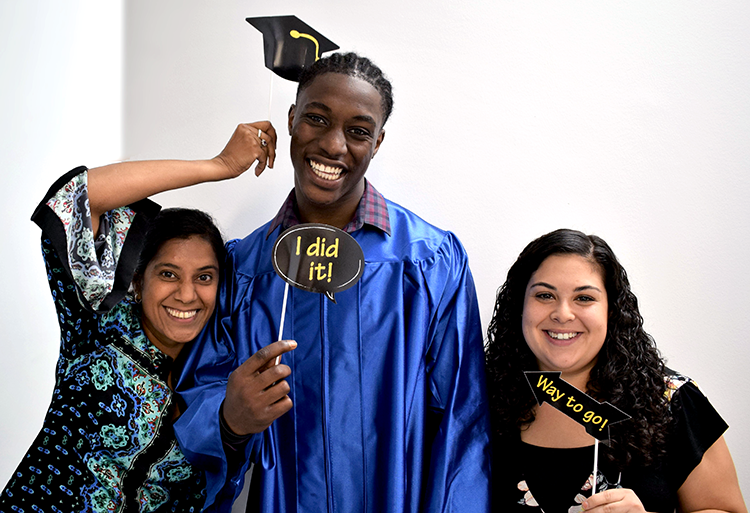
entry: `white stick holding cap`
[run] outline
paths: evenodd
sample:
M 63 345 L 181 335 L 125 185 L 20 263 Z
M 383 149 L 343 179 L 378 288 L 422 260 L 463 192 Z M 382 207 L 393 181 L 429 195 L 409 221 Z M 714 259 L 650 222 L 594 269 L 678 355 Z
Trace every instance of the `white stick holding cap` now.
M 273 87 L 273 73 L 269 71 L 269 88 L 268 109 L 268 113 L 266 119 L 270 121 L 271 115 L 271 107 Z M 262 131 L 259 127 L 258 132 L 258 136 L 261 141 L 262 146 L 266 146 L 267 142 L 262 138 Z

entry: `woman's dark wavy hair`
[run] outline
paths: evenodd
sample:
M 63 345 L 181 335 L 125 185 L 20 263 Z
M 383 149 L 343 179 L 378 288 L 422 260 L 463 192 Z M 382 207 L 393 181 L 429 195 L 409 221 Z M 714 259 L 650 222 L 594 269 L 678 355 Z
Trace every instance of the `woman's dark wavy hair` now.
M 148 264 L 154 257 L 165 243 L 173 239 L 187 239 L 193 236 L 201 237 L 210 244 L 219 263 L 220 276 L 223 269 L 225 250 L 223 237 L 219 229 L 211 216 L 201 210 L 182 208 L 168 208 L 160 211 L 158 215 L 153 220 L 145 237 L 144 243 L 135 272 L 135 282 L 141 281 Z
M 587 393 L 601 401 L 605 400 L 632 416 L 629 420 L 611 426 L 609 458 L 621 467 L 632 464 L 650 465 L 664 455 L 670 417 L 665 397 L 665 366 L 652 338 L 643 329 L 643 320 L 625 271 L 607 243 L 599 237 L 568 229 L 559 229 L 534 240 L 523 251 L 510 269 L 506 281 L 498 292 L 493 315 L 487 331 L 486 363 L 493 429 L 499 440 L 518 440 L 518 432 L 534 420 L 533 410 L 535 399 L 523 374 L 523 370 L 538 370 L 536 359 L 526 343 L 522 331 L 522 314 L 527 285 L 532 275 L 548 256 L 566 254 L 579 255 L 597 264 L 602 269 L 609 306 L 609 315 L 606 338 L 587 385 Z
M 383 127 L 393 111 L 393 96 L 391 84 L 380 68 L 367 58 L 351 52 L 349 53 L 334 53 L 319 59 L 311 66 L 303 70 L 300 76 L 297 92 L 297 99 L 301 91 L 309 86 L 316 77 L 326 73 L 337 73 L 342 74 L 363 80 L 371 84 L 379 93 L 381 97 L 381 106 L 383 114 Z

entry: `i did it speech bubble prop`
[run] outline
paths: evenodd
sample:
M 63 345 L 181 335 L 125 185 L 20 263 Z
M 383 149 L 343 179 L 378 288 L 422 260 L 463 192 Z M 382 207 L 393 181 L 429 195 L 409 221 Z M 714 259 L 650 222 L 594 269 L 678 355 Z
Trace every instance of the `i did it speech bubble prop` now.
M 278 275 L 292 286 L 312 292 L 323 293 L 336 304 L 334 293 L 348 289 L 358 281 L 364 270 L 364 256 L 361 248 L 354 238 L 340 229 L 324 224 L 309 223 L 294 226 L 281 233 L 273 248 L 273 266 Z
M 539 405 L 546 402 L 582 425 L 589 434 L 608 445 L 609 440 L 609 425 L 629 419 L 629 415 L 607 402 L 600 403 L 561 378 L 561 371 L 525 371 L 525 376 Z

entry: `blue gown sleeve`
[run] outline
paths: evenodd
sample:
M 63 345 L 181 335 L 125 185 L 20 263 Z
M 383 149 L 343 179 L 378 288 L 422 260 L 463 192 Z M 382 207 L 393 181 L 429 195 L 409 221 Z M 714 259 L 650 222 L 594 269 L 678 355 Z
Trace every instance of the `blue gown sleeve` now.
M 424 278 L 430 289 L 437 291 L 435 315 L 430 327 L 430 345 L 428 349 L 429 423 L 433 423 L 436 430 L 430 449 L 429 476 L 426 483 L 424 511 L 481 512 L 489 511 L 490 456 L 488 451 L 489 443 L 489 412 L 485 385 L 483 341 L 475 288 L 465 251 L 455 236 L 449 234 L 433 264 L 435 268 L 425 271 Z
M 242 490 L 245 472 L 259 450 L 262 434 L 252 436 L 245 447 L 245 458 L 232 458 L 242 462 L 235 468 L 230 468 L 221 437 L 219 411 L 225 395 L 229 374 L 240 365 L 231 336 L 235 315 L 233 311 L 235 298 L 242 297 L 238 291 L 244 290 L 234 270 L 232 249 L 237 241 L 230 241 L 227 245 L 227 259 L 224 276 L 217 300 L 217 309 L 212 319 L 195 342 L 183 369 L 177 389 L 188 407 L 175 424 L 174 428 L 177 439 L 188 460 L 205 471 L 207 494 L 204 511 L 222 511 L 223 506 L 230 505 Z

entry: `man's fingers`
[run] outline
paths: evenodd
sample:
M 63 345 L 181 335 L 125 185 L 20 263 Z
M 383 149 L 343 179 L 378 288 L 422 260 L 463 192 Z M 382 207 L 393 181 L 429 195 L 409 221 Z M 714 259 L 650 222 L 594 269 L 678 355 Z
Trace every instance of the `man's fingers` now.
M 271 405 L 268 409 L 269 414 L 274 420 L 278 418 L 293 408 L 293 402 L 288 396 L 284 396 L 276 402 Z
M 263 393 L 264 400 L 269 404 L 273 404 L 277 402 L 288 394 L 291 390 L 289 384 L 284 380 L 282 379 L 278 381 L 273 383 L 266 388 Z
M 260 372 L 260 373 L 255 379 L 259 390 L 266 390 L 271 388 L 276 383 L 285 379 L 291 374 L 291 369 L 285 365 L 278 365 L 276 366 L 272 366 Z
M 241 366 L 245 371 L 250 373 L 261 372 L 263 368 L 277 357 L 296 348 L 297 344 L 294 340 L 282 340 L 270 344 L 262 348 L 245 361 Z

